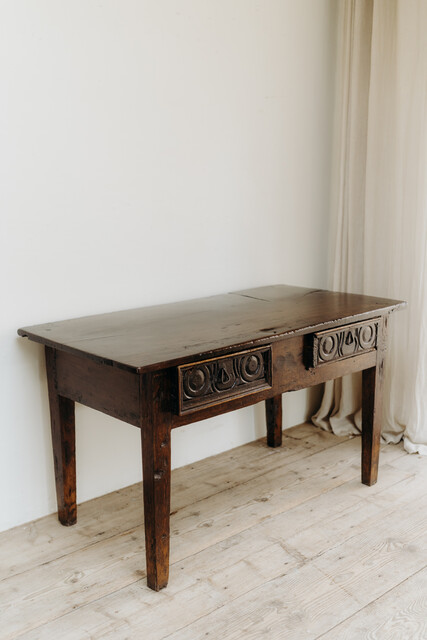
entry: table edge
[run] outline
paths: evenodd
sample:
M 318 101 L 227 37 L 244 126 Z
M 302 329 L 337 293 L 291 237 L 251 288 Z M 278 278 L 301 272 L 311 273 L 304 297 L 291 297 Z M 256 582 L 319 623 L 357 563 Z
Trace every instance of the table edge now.
M 136 374 L 141 374 L 170 368 L 182 364 L 186 364 L 196 359 L 202 359 L 206 357 L 224 355 L 249 346 L 257 346 L 279 341 L 290 337 L 308 334 L 336 327 L 346 323 L 355 323 L 360 321 L 388 315 L 396 311 L 407 307 L 407 301 L 393 301 L 394 304 L 351 316 L 345 316 L 332 321 L 315 324 L 284 332 L 267 334 L 265 336 L 252 338 L 248 336 L 245 340 L 205 351 L 196 351 L 189 353 L 184 357 L 170 358 L 172 359 L 150 363 L 143 365 L 134 365 L 103 357 L 65 344 L 59 343 L 31 332 L 31 327 L 24 327 L 17 330 L 18 335 L 40 344 L 91 360 L 107 366 L 112 366 Z

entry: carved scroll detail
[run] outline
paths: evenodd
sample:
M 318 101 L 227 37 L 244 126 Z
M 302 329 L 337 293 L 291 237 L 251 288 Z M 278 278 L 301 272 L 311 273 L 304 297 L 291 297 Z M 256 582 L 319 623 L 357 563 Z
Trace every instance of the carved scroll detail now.
M 313 367 L 354 356 L 377 348 L 378 324 L 379 320 L 374 320 L 353 324 L 331 330 L 324 331 L 313 334 L 311 344 L 308 350 L 308 366 Z
M 179 413 L 181 414 L 208 406 L 229 399 L 242 396 L 258 390 L 271 387 L 271 346 L 238 353 L 227 356 L 180 366 L 178 367 L 179 385 Z

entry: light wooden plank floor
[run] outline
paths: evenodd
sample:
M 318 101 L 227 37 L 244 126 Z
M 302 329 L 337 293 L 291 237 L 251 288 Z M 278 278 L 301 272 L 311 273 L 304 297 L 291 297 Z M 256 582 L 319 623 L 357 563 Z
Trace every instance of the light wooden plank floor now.
M 268 449 L 263 439 L 172 472 L 171 560 L 170 585 L 158 594 L 146 588 L 141 483 L 80 505 L 78 525 L 64 529 L 53 515 L 0 535 L 0 638 L 30 640 L 120 640 L 142 638 L 149 640 L 242 639 L 312 639 L 427 640 L 427 458 L 406 455 L 401 446 L 382 446 L 379 482 L 370 489 L 360 484 L 360 438 L 336 438 L 307 424 L 286 430 L 282 449 Z

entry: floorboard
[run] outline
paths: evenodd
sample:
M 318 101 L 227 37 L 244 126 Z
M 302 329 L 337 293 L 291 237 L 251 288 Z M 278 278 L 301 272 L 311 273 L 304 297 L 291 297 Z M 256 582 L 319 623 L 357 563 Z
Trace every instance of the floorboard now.
M 170 585 L 158 594 L 146 588 L 141 484 L 135 485 L 80 505 L 78 525 L 68 528 L 60 527 L 54 515 L 0 534 L 0 613 L 2 639 L 41 640 L 114 640 L 146 637 L 150 640 L 193 640 L 198 638 L 255 639 L 309 638 L 426 639 L 427 575 L 427 459 L 406 454 L 400 445 L 382 446 L 378 484 L 368 488 L 360 483 L 360 438 L 338 438 L 307 424 L 284 431 L 284 446 L 279 449 L 268 449 L 263 439 L 174 471 L 172 475 L 171 556 Z

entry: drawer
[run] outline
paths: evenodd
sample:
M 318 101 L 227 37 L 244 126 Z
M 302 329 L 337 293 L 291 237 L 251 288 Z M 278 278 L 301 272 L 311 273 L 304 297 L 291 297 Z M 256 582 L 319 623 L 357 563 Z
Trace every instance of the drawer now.
M 378 331 L 380 319 L 376 319 L 337 327 L 333 329 L 316 332 L 307 337 L 307 341 L 305 352 L 306 365 L 310 368 L 327 365 L 329 363 L 355 356 L 377 349 Z
M 221 357 L 196 362 L 178 367 L 179 405 L 179 415 L 244 396 L 263 389 L 272 388 L 271 346 L 248 350 Z

